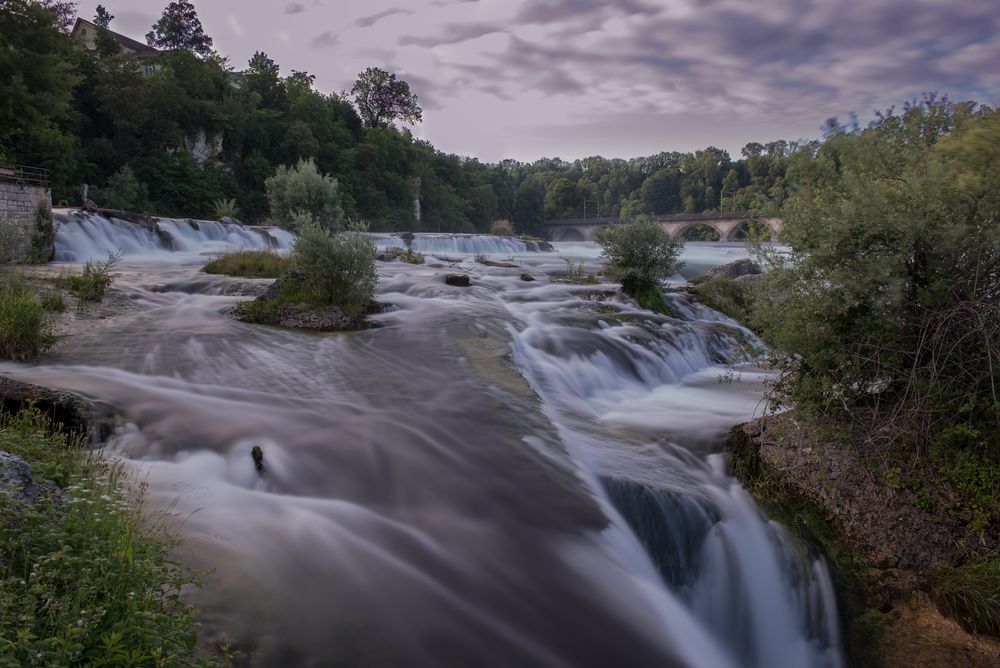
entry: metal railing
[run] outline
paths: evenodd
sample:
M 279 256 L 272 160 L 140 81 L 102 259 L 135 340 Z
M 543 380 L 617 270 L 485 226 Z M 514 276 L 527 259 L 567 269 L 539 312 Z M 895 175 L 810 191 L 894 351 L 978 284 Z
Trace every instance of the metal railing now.
M 18 165 L 10 165 L 0 164 L 0 182 L 10 182 L 27 185 L 50 188 L 50 180 L 49 171 L 41 168 Z

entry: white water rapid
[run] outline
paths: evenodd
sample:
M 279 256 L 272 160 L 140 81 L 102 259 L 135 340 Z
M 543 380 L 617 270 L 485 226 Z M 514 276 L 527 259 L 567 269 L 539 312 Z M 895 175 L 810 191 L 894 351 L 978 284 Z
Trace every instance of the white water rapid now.
M 590 244 L 556 245 L 556 252 L 531 252 L 510 239 L 416 235 L 412 247 L 428 254 L 426 265 L 380 262 L 379 300 L 394 306 L 373 318 L 381 326 L 356 333 L 319 335 L 239 323 L 225 311 L 267 283 L 201 274 L 206 254 L 228 247 L 288 246 L 291 239 L 274 232 L 163 220 L 154 231 L 141 225 L 63 212 L 58 217 L 57 258 L 74 263 L 123 251 L 111 314 L 94 317 L 36 365 L 0 363 L 0 374 L 81 393 L 117 411 L 122 424 L 104 446 L 149 483 L 147 506 L 170 517 L 183 541 L 178 557 L 209 570 L 203 587 L 187 595 L 204 613 L 202 635 L 207 647 L 228 638 L 249 666 L 584 667 L 840 668 L 844 663 L 827 568 L 760 512 L 747 492 L 727 473 L 721 440 L 726 430 L 759 411 L 764 372 L 753 365 L 753 335 L 681 294 L 667 294 L 671 317 L 644 312 L 610 286 L 560 283 L 565 257 L 582 258 L 586 271 L 597 271 L 597 250 Z M 746 253 L 739 244 L 688 244 L 688 274 Z M 492 253 L 497 260 L 512 257 L 518 268 L 483 266 L 471 256 Z M 443 274 L 468 272 L 472 288 L 448 287 Z M 258 476 L 249 453 L 255 443 L 264 449 L 265 473 Z M 379 245 L 403 245 L 383 234 Z

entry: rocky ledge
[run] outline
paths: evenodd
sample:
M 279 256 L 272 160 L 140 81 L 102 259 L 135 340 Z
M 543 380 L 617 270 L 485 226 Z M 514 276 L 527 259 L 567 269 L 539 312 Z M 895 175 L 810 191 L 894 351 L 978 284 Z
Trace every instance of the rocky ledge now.
M 827 433 L 789 413 L 761 418 L 732 429 L 728 441 L 734 473 L 770 515 L 787 526 L 791 532 L 821 552 L 829 565 L 837 592 L 845 643 L 855 665 L 912 668 L 947 666 L 987 667 L 1000 665 L 1000 640 L 970 633 L 938 609 L 935 582 L 956 563 L 969 543 L 969 519 L 963 512 L 946 506 L 947 489 L 941 489 L 932 512 L 911 489 L 886 484 L 885 477 L 874 473 L 872 463 L 864 461 L 856 444 L 847 443 L 833 431 Z M 998 535 L 995 525 L 974 539 L 978 547 L 996 551 Z
M 13 414 L 27 407 L 32 406 L 48 417 L 55 424 L 68 431 L 88 434 L 91 440 L 98 442 L 104 441 L 114 428 L 115 422 L 111 412 L 77 395 L 24 382 L 0 375 L 0 411 Z

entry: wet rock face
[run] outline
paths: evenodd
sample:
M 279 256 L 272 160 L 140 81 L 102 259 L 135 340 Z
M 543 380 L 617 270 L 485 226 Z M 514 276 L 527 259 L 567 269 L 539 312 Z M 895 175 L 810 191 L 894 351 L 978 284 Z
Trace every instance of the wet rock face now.
M 471 283 L 470 277 L 466 274 L 449 273 L 445 275 L 444 280 L 446 284 L 459 287 L 469 287 Z
M 65 430 L 89 433 L 96 441 L 103 441 L 113 429 L 114 421 L 107 415 L 97 409 L 95 405 L 77 395 L 18 381 L 0 374 L 0 411 L 15 413 L 31 405 L 46 415 L 56 424 L 61 424 Z
M 716 277 L 721 276 L 734 280 L 744 276 L 757 275 L 762 273 L 761 267 L 750 259 L 743 258 L 726 264 L 712 267 L 705 272 L 703 279 L 708 280 Z

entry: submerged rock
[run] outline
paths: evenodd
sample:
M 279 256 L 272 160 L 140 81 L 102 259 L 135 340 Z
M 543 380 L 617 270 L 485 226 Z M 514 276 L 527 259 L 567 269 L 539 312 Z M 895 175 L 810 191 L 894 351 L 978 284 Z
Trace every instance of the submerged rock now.
M 471 283 L 470 277 L 466 274 L 449 273 L 445 275 L 444 280 L 446 284 L 459 287 L 469 287 Z
M 520 280 L 527 282 L 535 281 L 536 280 L 534 276 L 527 272 L 525 272 L 520 275 Z

